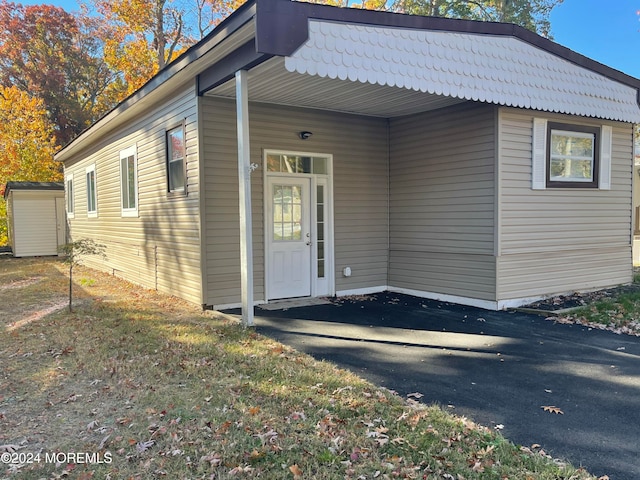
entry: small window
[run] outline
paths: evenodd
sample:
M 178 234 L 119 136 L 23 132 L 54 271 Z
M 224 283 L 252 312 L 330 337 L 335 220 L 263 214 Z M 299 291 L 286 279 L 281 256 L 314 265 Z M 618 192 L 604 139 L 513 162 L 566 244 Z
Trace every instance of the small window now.
M 120 167 L 121 189 L 121 200 L 122 216 L 138 216 L 138 203 L 137 199 L 138 195 L 137 178 L 137 162 L 136 147 L 133 146 L 120 152 Z
M 185 155 L 184 128 L 181 124 L 181 126 L 167 131 L 167 166 L 168 188 L 168 192 L 175 192 L 186 193 L 185 170 Z
M 268 153 L 266 163 L 268 172 L 316 174 L 327 175 L 327 157 L 316 157 L 291 154 Z
M 596 127 L 590 127 L 555 123 L 549 122 L 547 128 L 547 187 L 598 187 L 599 157 L 598 151 L 600 129 Z
M 548 188 L 590 188 L 609 191 L 612 187 L 611 168 L 613 137 L 613 128 L 609 125 L 589 126 L 549 122 L 543 118 L 533 118 L 531 189 L 536 190 L 544 190 Z
M 88 217 L 97 217 L 97 199 L 96 178 L 95 165 L 92 165 L 86 168 L 86 177 L 87 199 L 87 211 Z
M 67 176 L 66 183 L 66 210 L 67 214 L 70 218 L 74 218 L 74 196 L 73 179 L 73 175 L 71 174 Z

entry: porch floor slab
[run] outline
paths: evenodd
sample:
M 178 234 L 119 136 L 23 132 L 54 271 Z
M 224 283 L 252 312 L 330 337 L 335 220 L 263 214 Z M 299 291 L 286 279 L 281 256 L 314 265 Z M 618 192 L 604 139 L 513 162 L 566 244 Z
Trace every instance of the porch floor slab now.
M 553 456 L 584 467 L 597 476 L 608 475 L 611 480 L 628 480 L 640 478 L 640 429 L 636 418 L 640 407 L 640 338 L 623 336 L 578 325 L 556 324 L 537 315 L 508 311 L 497 312 L 427 300 L 400 294 L 382 293 L 374 295 L 341 298 L 322 304 L 275 310 L 257 309 L 255 320 L 259 332 L 318 358 L 329 360 L 403 396 L 419 392 L 423 403 L 436 403 L 456 414 L 466 416 L 486 426 L 497 428 L 514 443 L 525 446 L 537 444 Z M 556 406 L 565 413 L 558 415 L 544 411 L 543 406 Z

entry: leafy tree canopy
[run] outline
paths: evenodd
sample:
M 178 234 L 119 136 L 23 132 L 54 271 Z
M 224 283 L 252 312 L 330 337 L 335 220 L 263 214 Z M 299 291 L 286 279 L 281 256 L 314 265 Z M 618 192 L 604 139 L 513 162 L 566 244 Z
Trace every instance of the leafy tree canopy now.
M 396 0 L 391 8 L 396 11 L 411 14 L 500 22 L 514 23 L 546 37 L 550 37 L 550 14 L 553 8 L 562 3 L 563 0 Z
M 62 177 L 60 165 L 54 161 L 53 156 L 57 149 L 54 132 L 54 127 L 48 118 L 45 106 L 41 99 L 30 96 L 16 87 L 0 87 L 0 189 L 4 188 L 7 181 L 59 181 Z
M 0 86 L 0 246 L 7 243 L 6 206 L 3 196 L 7 181 L 58 181 L 62 179 L 61 166 L 53 161 L 53 155 L 58 148 L 55 141 L 54 128 L 48 117 L 44 104 L 40 99 L 30 96 L 16 87 L 6 87 Z
M 101 43 L 94 34 L 97 27 L 95 20 L 86 16 L 70 14 L 61 8 L 48 5 L 25 6 L 0 0 L 0 86 L 15 86 L 43 101 L 48 115 L 54 126 L 59 144 L 66 144 L 107 110 L 112 108 L 119 95 L 113 95 L 112 90 L 118 88 L 115 73 L 109 69 L 102 57 Z
M 123 82 L 126 86 L 126 94 L 131 94 L 185 50 L 202 38 L 223 18 L 239 7 L 245 0 L 92 0 L 103 22 L 103 26 L 98 32 L 104 43 L 104 59 L 111 68 L 121 73 Z
M 386 10 L 408 14 L 487 21 L 513 23 L 550 38 L 550 13 L 555 6 L 561 4 L 563 0 L 394 0 L 390 1 L 380 0 L 307 0 L 313 3 L 321 3 L 344 7 L 361 8 L 377 10 Z

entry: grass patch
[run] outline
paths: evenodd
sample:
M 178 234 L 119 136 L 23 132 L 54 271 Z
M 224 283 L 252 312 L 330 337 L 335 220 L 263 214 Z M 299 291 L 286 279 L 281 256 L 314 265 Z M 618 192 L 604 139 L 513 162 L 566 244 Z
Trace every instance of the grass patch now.
M 590 324 L 611 330 L 620 333 L 640 335 L 640 291 L 622 293 L 614 297 L 596 301 L 571 313 L 569 317 L 584 324 Z
M 4 369 L 0 387 L 0 449 L 41 456 L 41 462 L 1 465 L 0 475 L 10 478 L 193 479 L 259 478 L 278 479 L 372 479 L 376 478 L 566 480 L 593 479 L 587 472 L 548 458 L 543 452 L 515 446 L 495 432 L 435 407 L 405 400 L 327 362 L 318 361 L 260 335 L 223 316 L 204 312 L 180 300 L 129 285 L 111 276 L 77 267 L 90 291 L 76 284 L 77 309 L 71 314 L 65 309 L 38 318 L 37 310 L 66 297 L 65 267 L 54 260 L 0 260 L 1 285 L 22 285 L 0 291 L 0 359 Z M 68 453 L 86 453 L 93 462 L 70 460 Z M 45 454 L 61 462 L 44 463 Z
M 609 330 L 619 334 L 626 334 L 640 336 L 640 272 L 635 272 L 633 279 L 633 284 L 626 286 L 622 286 L 612 290 L 613 294 L 601 297 L 595 293 L 595 298 L 583 307 L 574 310 L 570 313 L 559 318 L 560 322 L 576 323 L 600 329 Z

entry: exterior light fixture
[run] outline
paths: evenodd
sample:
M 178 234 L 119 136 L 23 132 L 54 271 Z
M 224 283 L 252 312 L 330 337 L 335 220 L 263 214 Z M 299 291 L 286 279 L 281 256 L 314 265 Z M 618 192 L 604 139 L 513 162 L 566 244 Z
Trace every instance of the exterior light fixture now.
M 299 139 L 305 140 L 309 139 L 313 134 L 312 132 L 306 131 L 302 131 L 298 133 L 298 136 L 301 138 Z

